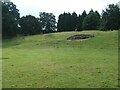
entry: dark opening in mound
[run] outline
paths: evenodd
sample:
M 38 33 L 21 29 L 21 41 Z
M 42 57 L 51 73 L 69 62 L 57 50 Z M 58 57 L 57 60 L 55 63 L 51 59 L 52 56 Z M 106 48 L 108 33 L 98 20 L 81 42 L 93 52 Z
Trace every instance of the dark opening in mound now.
M 72 40 L 81 39 L 85 39 L 94 37 L 94 35 L 92 34 L 78 34 L 80 35 L 76 35 L 68 37 L 67 40 Z

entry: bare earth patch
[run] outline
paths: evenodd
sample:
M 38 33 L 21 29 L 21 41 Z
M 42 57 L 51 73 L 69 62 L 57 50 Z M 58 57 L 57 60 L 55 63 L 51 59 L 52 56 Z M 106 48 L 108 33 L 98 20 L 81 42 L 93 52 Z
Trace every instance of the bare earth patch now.
M 94 37 L 96 37 L 92 34 L 77 34 L 79 35 L 74 35 L 67 38 L 67 40 L 82 40 Z

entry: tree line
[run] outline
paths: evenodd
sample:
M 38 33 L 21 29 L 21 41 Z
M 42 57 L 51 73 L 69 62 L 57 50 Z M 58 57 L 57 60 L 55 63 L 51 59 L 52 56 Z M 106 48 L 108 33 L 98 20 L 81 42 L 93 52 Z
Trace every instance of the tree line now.
M 83 12 L 80 16 L 80 13 L 77 17 L 77 15 L 74 11 L 72 14 L 68 13 L 63 12 L 65 13 L 59 15 L 59 17 L 57 27 L 57 31 L 61 32 L 64 31 L 75 31 L 90 30 L 101 30 L 105 31 L 110 30 L 116 30 L 120 29 L 120 9 L 117 5 L 111 4 L 107 6 L 109 7 L 105 9 L 107 10 L 103 10 L 101 16 L 98 11 L 94 11 L 91 9 L 88 14 L 87 14 L 85 10 Z
M 70 31 L 74 31 L 91 30 L 105 30 L 103 31 L 112 30 L 116 30 L 120 29 L 120 9 L 117 5 L 111 4 L 110 3 L 106 9 L 102 11 L 102 15 L 101 13 L 100 15 L 98 11 L 94 11 L 91 9 L 87 15 L 85 9 L 82 14 L 77 15 L 76 12 L 73 12 L 72 14 L 68 12 L 69 13 L 64 12 L 64 13 L 59 15 L 57 23 L 55 17 L 56 16 L 52 13 L 42 12 L 39 13 L 39 18 L 36 17 L 31 15 L 27 15 L 20 18 L 20 14 L 19 11 L 16 6 L 13 2 L 3 2 L 2 0 L 2 37 L 5 38 L 10 38 L 14 37 L 18 35 L 32 35 L 48 33 L 57 32 Z
M 84 12 L 83 10 L 83 13 L 81 15 L 77 16 L 77 15 L 74 11 L 72 14 L 68 13 L 64 13 L 60 15 L 59 16 L 57 27 L 59 32 L 64 31 L 75 31 L 90 30 L 97 30 L 100 23 L 100 15 L 96 10 L 95 12 L 92 10 L 91 9 L 88 15 L 85 10 Z

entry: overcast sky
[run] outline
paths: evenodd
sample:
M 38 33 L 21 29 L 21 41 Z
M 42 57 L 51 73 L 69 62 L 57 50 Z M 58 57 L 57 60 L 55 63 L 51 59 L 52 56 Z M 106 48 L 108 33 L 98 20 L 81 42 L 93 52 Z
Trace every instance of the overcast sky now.
M 100 14 L 103 11 L 101 10 L 106 8 L 105 7 L 109 4 L 113 3 L 115 4 L 119 2 L 119 0 L 11 0 L 17 7 L 19 9 L 20 15 L 21 17 L 27 15 L 31 14 L 32 15 L 36 17 L 39 17 L 39 12 L 45 12 L 52 13 L 56 16 L 56 20 L 58 18 L 59 14 L 66 12 L 70 12 L 71 13 L 75 11 L 77 14 L 81 14 L 83 11 L 84 10 L 88 11 L 86 12 L 88 13 L 91 9 L 99 11 Z

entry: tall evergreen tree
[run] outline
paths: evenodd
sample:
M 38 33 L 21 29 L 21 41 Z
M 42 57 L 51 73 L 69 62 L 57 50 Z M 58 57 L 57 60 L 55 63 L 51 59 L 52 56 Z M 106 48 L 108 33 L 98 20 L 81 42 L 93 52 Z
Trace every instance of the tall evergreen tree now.
M 59 15 L 57 26 L 58 29 L 57 30 L 58 32 L 65 31 L 71 31 L 72 30 L 71 27 L 71 14 L 69 13 L 65 13 L 64 11 L 64 13 Z
M 82 19 L 80 14 L 79 13 L 78 20 L 77 27 L 77 31 L 82 31 Z
M 71 18 L 71 30 L 74 31 L 75 31 L 76 28 L 77 30 L 78 19 L 77 14 L 74 12 L 73 11 Z
M 87 15 L 86 11 L 84 10 L 81 16 L 81 18 L 80 22 L 82 26 L 81 28 L 83 31 L 83 22 L 85 18 Z
M 95 11 L 95 13 L 99 18 L 100 20 L 101 16 L 98 11 Z
M 64 18 L 63 14 L 60 14 L 58 18 L 57 29 L 58 32 L 62 32 L 64 29 L 63 28 L 64 26 L 63 21 L 64 23 Z
M 71 14 L 69 13 L 65 13 L 63 14 L 64 16 L 64 30 L 67 31 L 71 31 Z
M 86 11 L 84 10 L 81 16 L 81 19 L 84 20 L 84 19 L 87 15 Z
M 82 25 L 84 20 L 87 15 L 86 11 L 84 10 L 82 14 L 80 15 L 79 13 L 77 26 L 77 31 L 82 31 L 83 30 L 83 26 Z

